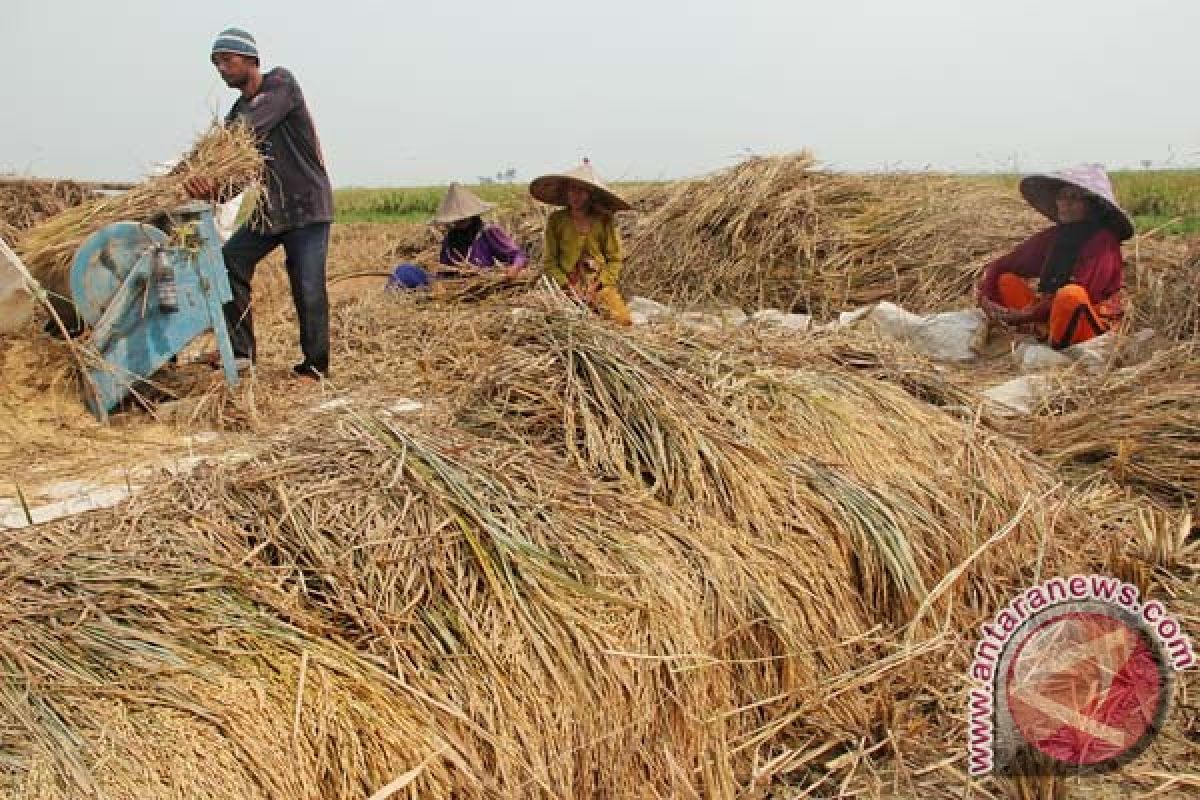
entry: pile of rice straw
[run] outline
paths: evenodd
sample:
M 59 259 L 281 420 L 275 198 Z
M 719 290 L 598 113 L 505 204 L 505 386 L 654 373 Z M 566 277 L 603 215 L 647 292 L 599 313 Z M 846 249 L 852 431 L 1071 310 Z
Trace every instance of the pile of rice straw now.
M 1012 191 L 990 182 L 927 174 L 857 175 L 822 171 L 808 153 L 789 156 L 751 159 L 707 180 L 679 183 L 657 209 L 643 216 L 629 245 L 627 284 L 631 290 L 680 305 L 738 305 L 749 309 L 770 307 L 826 314 L 888 298 L 914 311 L 942 309 L 968 295 L 980 267 L 1039 227 L 1039 219 Z
M 1153 329 L 1166 338 L 1180 341 L 1200 338 L 1200 257 L 1200 252 L 1180 237 L 1139 238 L 1135 244 L 1133 258 L 1127 250 L 1126 286 L 1134 313 L 1133 318 L 1137 327 Z
M 832 341 L 776 364 L 786 342 L 719 348 L 681 329 L 618 331 L 537 293 L 516 310 L 498 304 L 455 310 L 376 295 L 334 315 L 345 379 L 364 388 L 322 411 L 291 412 L 249 465 L 210 468 L 170 481 L 119 509 L 3 537 L 0 709 L 0 797 L 371 797 L 538 798 L 765 797 L 768 790 L 958 798 L 966 791 L 961 713 L 976 626 L 1018 590 L 1044 576 L 1096 569 L 1130 577 L 1186 614 L 1200 611 L 1194 590 L 1157 566 L 1184 563 L 1177 521 L 1097 481 L 1074 489 L 1014 442 L 921 401 L 907 387 L 871 375 L 870 359 Z M 1108 786 L 1150 789 L 1188 768 L 1186 688 L 1180 710 L 1155 746 L 1156 774 L 1123 773 Z M 437 402 L 412 418 L 388 411 L 397 398 L 415 391 Z M 975 797 L 999 797 L 1009 788 L 991 779 L 975 786 Z
M 11 244 L 16 241 L 20 233 L 69 208 L 82 204 L 93 197 L 93 193 L 84 185 L 71 181 L 52 181 L 11 179 L 0 177 L 0 236 Z

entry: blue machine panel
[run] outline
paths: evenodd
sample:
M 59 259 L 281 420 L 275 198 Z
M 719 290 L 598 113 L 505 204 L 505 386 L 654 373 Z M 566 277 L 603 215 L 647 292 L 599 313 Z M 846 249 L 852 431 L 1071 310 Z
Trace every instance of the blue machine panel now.
M 196 338 L 207 331 L 214 331 L 229 385 L 238 382 L 232 351 L 221 308 L 232 297 L 210 208 L 193 204 L 170 215 L 173 236 L 154 226 L 131 222 L 113 223 L 89 237 L 77 252 L 70 274 L 71 299 L 91 329 L 91 340 L 103 361 L 87 371 L 92 387 L 87 403 L 101 420 L 128 395 L 132 386 L 154 374 Z M 175 310 L 164 309 L 162 293 L 166 275 L 173 279 Z

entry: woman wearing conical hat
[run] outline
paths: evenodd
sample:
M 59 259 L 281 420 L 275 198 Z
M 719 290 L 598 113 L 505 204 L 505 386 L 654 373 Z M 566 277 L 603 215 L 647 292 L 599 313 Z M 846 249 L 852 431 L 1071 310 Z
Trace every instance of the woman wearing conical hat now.
M 990 318 L 1004 324 L 1046 332 L 1051 346 L 1059 349 L 1091 339 L 1109 330 L 1122 317 L 1123 262 L 1120 243 L 1134 235 L 1134 225 L 1128 214 L 1117 203 L 1108 177 L 1101 165 L 1086 165 L 1054 173 L 1028 176 L 1020 182 L 1020 191 L 1028 203 L 1057 224 L 1029 238 L 1012 252 L 986 266 L 979 284 L 979 305 Z
M 618 289 L 623 256 L 614 214 L 632 207 L 604 184 L 587 159 L 581 166 L 567 172 L 539 177 L 530 185 L 530 193 L 540 202 L 563 207 L 549 215 L 546 225 L 544 247 L 544 272 L 558 284 L 607 318 L 623 326 L 632 325 L 630 312 Z
M 495 207 L 456 183 L 452 183 L 430 223 L 446 228 L 439 254 L 439 263 L 447 267 L 468 267 L 476 269 L 489 269 L 503 265 L 509 278 L 515 278 L 528 263 L 528 256 L 501 227 L 484 223 L 482 216 Z M 426 269 L 414 264 L 403 264 L 396 267 L 388 284 L 389 288 L 403 288 L 412 289 L 428 286 L 431 279 Z

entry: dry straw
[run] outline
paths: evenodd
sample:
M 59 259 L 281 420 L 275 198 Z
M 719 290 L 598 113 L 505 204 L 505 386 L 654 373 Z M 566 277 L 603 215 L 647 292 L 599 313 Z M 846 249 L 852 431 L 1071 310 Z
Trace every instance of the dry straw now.
M 969 395 L 908 354 L 855 333 L 798 338 L 749 327 L 717 334 L 673 324 L 619 331 L 574 308 L 552 290 L 516 296 L 523 286 L 466 306 L 379 292 L 333 309 L 335 354 L 344 407 L 314 411 L 284 392 L 211 393 L 197 412 L 261 430 L 255 459 L 166 481 L 122 508 L 6 536 L 0 571 L 0 797 L 364 798 L 390 786 L 402 798 L 741 798 L 788 792 L 863 796 L 1002 797 L 1007 788 L 992 780 L 970 787 L 964 774 L 961 713 L 976 626 L 1023 588 L 1053 574 L 1109 570 L 1169 596 L 1187 621 L 1200 614 L 1192 573 L 1196 559 L 1179 521 L 1095 479 L 1074 487 L 1018 443 L 979 424 Z M 786 206 L 825 260 L 824 292 L 845 277 L 869 275 L 867 254 L 934 245 L 894 230 L 873 250 L 851 234 L 901 218 L 932 225 L 924 210 L 929 187 L 813 174 L 772 164 L 770 177 L 827 193 L 849 217 L 806 206 L 802 190 Z M 1113 778 L 1113 790 L 1185 785 L 1191 762 L 1185 713 L 1160 737 L 1156 775 Z M 958 292 L 966 274 L 946 241 L 939 268 L 901 270 L 906 286 Z M 282 307 L 260 315 L 262 360 L 294 349 L 294 322 Z M 726 276 L 673 273 L 686 293 L 727 299 Z M 745 263 L 721 255 L 728 231 L 709 197 L 711 266 Z M 424 415 L 408 419 L 389 411 L 401 396 L 429 402 Z M 910 192 L 891 209 L 863 210 L 887 191 Z M 767 225 L 752 214 L 737 224 Z
M 824 314 L 888 298 L 914 310 L 934 310 L 967 295 L 980 266 L 1037 228 L 1037 217 L 1010 191 L 998 185 L 937 175 L 895 174 L 859 175 L 822 171 L 810 155 L 803 153 L 794 156 L 751 159 L 707 180 L 677 184 L 659 208 L 643 217 L 629 246 L 628 286 L 659 299 L 691 304 L 732 304 L 750 308 L 776 307 Z
M 168 175 L 152 177 L 128 191 L 109 197 L 98 198 L 68 209 L 25 232 L 18 241 L 18 251 L 36 279 L 50 291 L 65 296 L 68 269 L 76 251 L 87 237 L 109 224 L 120 221 L 150 222 L 159 215 L 172 210 L 187 200 L 183 182 L 194 176 L 208 177 L 217 183 L 219 198 L 228 198 L 256 184 L 262 176 L 263 162 L 251 131 L 241 126 L 215 126 L 200 137 L 178 167 Z
M 1055 463 L 1089 470 L 1101 467 L 1119 482 L 1143 489 L 1159 498 L 1172 501 L 1183 500 L 1194 506 L 1200 499 L 1200 357 L 1195 340 L 1163 350 L 1141 365 L 1108 372 L 1096 377 L 1070 372 L 1045 401 L 1045 406 L 1032 429 L 1031 437 L 1035 450 Z
M 0 236 L 13 243 L 20 233 L 70 208 L 82 204 L 95 195 L 85 185 L 70 181 L 24 180 L 0 176 Z
M 1136 239 L 1132 257 L 1127 253 L 1126 286 L 1130 296 L 1134 322 L 1138 327 L 1149 328 L 1170 339 L 1182 341 L 1200 338 L 1200 303 L 1196 302 L 1200 294 L 1200 252 L 1179 237 L 1157 237 L 1149 236 Z
M 253 463 L 207 470 L 166 483 L 121 509 L 9 536 L 0 577 L 7 617 L 0 638 L 5 666 L 2 791 L 48 796 L 166 796 L 293 798 L 369 796 L 390 783 L 403 798 L 760 797 L 777 780 L 818 792 L 839 787 L 865 795 L 961 796 L 964 785 L 948 755 L 961 752 L 961 695 L 975 627 L 1017 589 L 1048 574 L 1119 564 L 1148 582 L 1122 543 L 1133 540 L 1138 557 L 1159 558 L 1160 517 L 1101 486 L 1071 491 L 1019 446 L 914 398 L 907 388 L 871 376 L 859 343 L 790 352 L 790 368 L 770 363 L 787 345 L 746 340 L 720 349 L 680 328 L 619 332 L 545 294 L 527 297 L 521 310 L 485 303 L 469 313 L 380 295 L 334 315 L 349 378 L 370 388 L 341 411 L 286 412 L 299 423 L 266 441 Z M 385 408 L 415 388 L 445 407 L 403 424 Z

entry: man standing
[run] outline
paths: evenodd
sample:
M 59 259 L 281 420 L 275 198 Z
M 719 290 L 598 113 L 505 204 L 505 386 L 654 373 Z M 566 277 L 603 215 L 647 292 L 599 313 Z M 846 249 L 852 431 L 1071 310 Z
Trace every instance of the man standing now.
M 255 132 L 267 165 L 261 211 L 234 233 L 222 249 L 234 299 L 224 307 L 235 356 L 253 362 L 256 356 L 251 304 L 251 283 L 257 264 L 281 244 L 284 248 L 287 272 L 299 323 L 300 342 L 304 360 L 292 369 L 299 377 L 316 380 L 329 376 L 329 315 L 326 282 L 326 262 L 334 199 L 315 128 L 298 83 L 288 70 L 279 66 L 262 74 L 256 42 L 248 32 L 231 27 L 220 33 L 212 47 L 211 60 L 226 84 L 242 93 L 226 117 L 226 125 L 241 121 Z M 186 187 L 192 197 L 213 200 L 216 188 L 212 180 L 199 176 L 188 181 Z

